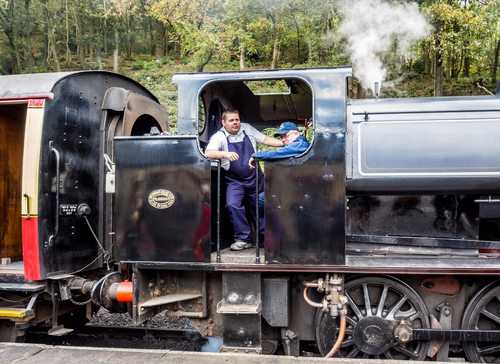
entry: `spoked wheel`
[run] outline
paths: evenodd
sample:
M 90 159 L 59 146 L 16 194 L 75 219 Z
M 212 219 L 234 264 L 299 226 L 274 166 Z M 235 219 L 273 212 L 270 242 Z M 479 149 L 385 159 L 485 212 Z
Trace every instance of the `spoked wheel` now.
M 462 329 L 500 330 L 500 284 L 494 282 L 481 289 L 473 298 L 469 303 L 465 311 L 462 322 Z M 464 342 L 464 349 L 467 359 L 472 362 L 497 363 L 500 361 L 500 343 L 484 342 Z
M 363 277 L 345 283 L 345 290 L 348 300 L 347 327 L 344 340 L 340 349 L 336 356 L 352 358 L 375 358 L 424 360 L 427 354 L 430 343 L 418 341 L 409 341 L 404 343 L 396 338 L 398 330 L 402 328 L 430 328 L 428 309 L 419 295 L 410 287 L 404 283 L 393 278 L 381 277 Z M 316 317 L 316 340 L 320 351 L 324 356 L 332 348 L 338 333 L 338 319 L 332 319 L 328 313 L 318 310 Z

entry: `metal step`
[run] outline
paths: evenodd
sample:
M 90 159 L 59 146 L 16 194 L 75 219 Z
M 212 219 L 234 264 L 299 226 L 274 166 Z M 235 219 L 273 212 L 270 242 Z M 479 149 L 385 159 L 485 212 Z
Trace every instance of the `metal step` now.
M 60 325 L 52 328 L 48 331 L 48 335 L 57 337 L 66 335 L 71 333 L 75 330 L 68 328 L 63 327 L 65 326 Z
M 33 312 L 30 310 L 26 308 L 12 307 L 0 307 L 0 319 L 25 319 L 31 316 L 33 316 Z
M 30 282 L 20 283 L 4 283 L 0 282 L 0 291 L 19 292 L 37 292 L 41 291 L 45 289 L 46 285 L 45 283 L 39 283 L 35 282 L 31 283 Z
M 223 301 L 219 301 L 217 305 L 217 313 L 224 314 L 251 314 L 255 315 L 261 313 L 261 301 L 253 304 L 230 304 Z
M 25 321 L 31 320 L 34 316 L 34 310 L 36 302 L 40 293 L 34 293 L 29 299 L 27 303 L 26 307 L 18 307 L 19 304 L 8 306 L 9 305 L 4 306 L 0 306 L 0 319 L 7 319 Z
M 217 312 L 223 315 L 223 346 L 221 350 L 228 352 L 258 353 L 262 352 L 261 341 L 262 336 L 261 321 L 262 302 L 261 293 L 262 279 L 260 273 L 248 273 L 224 272 L 222 278 L 222 299 L 217 305 Z

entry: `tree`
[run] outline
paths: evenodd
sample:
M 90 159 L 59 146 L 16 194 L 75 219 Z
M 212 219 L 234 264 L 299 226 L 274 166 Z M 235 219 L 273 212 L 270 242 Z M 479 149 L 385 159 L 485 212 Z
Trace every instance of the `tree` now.
M 10 55 L 14 62 L 11 67 L 13 72 L 19 72 L 22 70 L 21 57 L 19 50 L 18 43 L 18 29 L 17 18 L 15 15 L 16 11 L 15 0 L 2 0 L 0 8 L 0 26 L 7 38 L 10 51 Z

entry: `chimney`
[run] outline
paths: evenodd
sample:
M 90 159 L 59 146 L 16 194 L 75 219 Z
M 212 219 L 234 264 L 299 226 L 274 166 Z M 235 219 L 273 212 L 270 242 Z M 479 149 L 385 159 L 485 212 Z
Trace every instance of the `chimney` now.
M 381 83 L 381 82 L 376 81 L 378 82 L 374 82 L 374 94 L 375 98 L 379 99 L 378 98 L 380 93 Z

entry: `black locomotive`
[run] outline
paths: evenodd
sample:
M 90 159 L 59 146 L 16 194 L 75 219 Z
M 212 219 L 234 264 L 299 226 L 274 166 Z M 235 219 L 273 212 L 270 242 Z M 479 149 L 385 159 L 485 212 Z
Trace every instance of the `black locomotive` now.
M 175 317 L 188 317 L 207 337 L 223 337 L 222 351 L 299 354 L 315 350 L 325 356 L 419 360 L 464 355 L 470 361 L 496 362 L 500 355 L 500 284 L 495 277 L 500 273 L 500 138 L 500 97 L 470 97 L 352 100 L 348 96 L 352 81 L 350 68 L 179 74 L 172 79 L 178 88 L 177 133 L 169 134 L 166 112 L 151 94 L 135 82 L 105 71 L 0 77 L 0 117 L 2 161 L 1 236 L 0 297 L 8 299 L 0 311 L 4 339 L 22 334 L 22 329 L 50 319 L 52 334 L 64 334 L 72 324 L 84 322 L 86 312 L 99 305 L 116 312 L 128 311 L 138 324 L 163 311 Z M 259 129 L 277 127 L 282 121 L 293 120 L 310 128 L 311 147 L 303 155 L 265 164 L 265 239 L 256 236 L 256 249 L 235 253 L 228 249 L 230 235 L 222 195 L 220 164 L 204 157 L 203 150 L 210 136 L 219 128 L 223 109 L 239 108 L 242 118 Z M 270 93 L 257 92 L 253 84 L 274 85 Z

